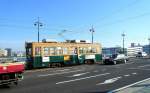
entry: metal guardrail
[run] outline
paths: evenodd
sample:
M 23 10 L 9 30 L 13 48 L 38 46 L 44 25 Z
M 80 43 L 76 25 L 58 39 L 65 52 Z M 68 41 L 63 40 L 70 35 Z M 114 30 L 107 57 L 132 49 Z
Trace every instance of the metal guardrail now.
M 4 57 L 2 58 L 1 56 L 0 61 L 0 63 L 10 62 L 19 61 L 26 61 L 26 57 Z

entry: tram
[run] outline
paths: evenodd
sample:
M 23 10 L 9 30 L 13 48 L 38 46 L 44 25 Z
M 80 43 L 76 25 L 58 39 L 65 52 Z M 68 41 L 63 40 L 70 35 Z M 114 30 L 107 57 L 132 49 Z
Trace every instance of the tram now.
M 98 63 L 102 61 L 102 54 L 101 56 L 102 51 L 101 44 L 99 43 L 90 43 L 85 41 L 87 40 L 77 40 L 79 41 L 73 40 L 66 40 L 66 42 L 62 42 L 50 41 L 43 40 L 42 42 L 26 42 L 25 46 L 26 50 L 26 59 L 27 57 L 26 64 L 26 68 L 29 69 L 36 68 L 47 67 L 60 66 L 71 65 L 86 64 L 91 64 Z

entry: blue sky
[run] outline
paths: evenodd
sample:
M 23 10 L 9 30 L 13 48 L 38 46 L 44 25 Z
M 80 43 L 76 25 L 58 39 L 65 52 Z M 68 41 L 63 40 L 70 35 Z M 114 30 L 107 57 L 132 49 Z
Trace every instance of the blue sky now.
M 67 39 L 82 39 L 91 40 L 91 34 L 89 30 L 93 24 L 95 30 L 94 37 L 94 41 L 101 42 L 103 47 L 109 47 L 122 46 L 122 39 L 121 35 L 123 32 L 126 34 L 125 39 L 125 46 L 128 47 L 132 42 L 139 43 L 143 45 L 148 44 L 148 37 L 150 37 L 150 0 L 0 0 L 0 12 L 1 10 L 0 17 L 0 48 L 4 48 L 9 47 L 13 48 L 15 50 L 24 50 L 24 45 L 25 41 L 37 41 L 37 29 L 34 25 L 34 22 L 36 22 L 38 17 L 40 17 L 40 21 L 43 23 L 43 27 L 40 30 L 40 39 L 46 38 L 50 39 L 54 39 L 60 41 Z M 63 31 L 63 30 L 67 30 L 62 36 L 57 35 Z

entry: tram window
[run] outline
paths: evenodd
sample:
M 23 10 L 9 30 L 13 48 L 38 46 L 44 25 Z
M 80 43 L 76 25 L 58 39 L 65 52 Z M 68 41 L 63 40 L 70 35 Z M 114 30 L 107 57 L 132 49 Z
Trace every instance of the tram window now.
M 83 54 L 83 48 L 79 48 L 79 53 L 82 54 Z
M 83 48 L 83 53 L 86 54 L 87 52 L 87 48 Z
M 74 50 L 74 54 L 78 54 L 78 49 L 76 47 Z
M 75 55 L 73 54 L 77 54 L 78 50 L 77 52 L 77 48 L 73 48 L 70 50 L 70 54 Z
M 31 53 L 31 48 L 27 48 L 26 52 L 27 50 L 27 56 L 31 56 L 32 52 Z
M 90 47 L 88 47 L 87 53 L 92 53 L 92 48 Z
M 36 56 L 41 55 L 41 47 L 36 47 L 35 50 L 35 54 Z
M 92 48 L 92 53 L 96 53 L 97 52 L 96 48 Z
M 49 56 L 49 49 L 50 48 L 46 47 L 44 49 L 44 56 Z
M 68 54 L 68 49 L 67 48 L 63 48 L 63 53 L 64 55 Z
M 62 53 L 62 48 L 61 47 L 57 47 L 56 50 L 57 55 L 61 55 Z
M 55 48 L 53 47 L 48 48 L 50 49 L 50 55 L 55 55 Z

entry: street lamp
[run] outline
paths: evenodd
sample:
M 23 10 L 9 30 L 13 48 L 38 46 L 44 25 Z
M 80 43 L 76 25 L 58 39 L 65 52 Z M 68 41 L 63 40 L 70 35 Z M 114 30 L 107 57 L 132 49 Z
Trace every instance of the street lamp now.
M 148 38 L 149 44 L 149 57 L 150 55 L 150 38 Z
M 122 33 L 123 43 L 123 55 L 124 53 L 124 39 L 125 35 L 126 34 Z
M 93 37 L 94 39 L 93 34 L 95 32 L 93 26 L 92 27 L 90 30 L 90 31 L 92 35 L 92 45 L 93 43 Z
M 39 36 L 40 38 L 39 34 L 40 35 L 39 31 L 41 26 L 42 28 L 43 24 L 39 21 L 39 17 L 38 16 L 38 21 L 34 23 L 34 26 L 37 26 L 38 32 L 38 43 L 39 41 Z

